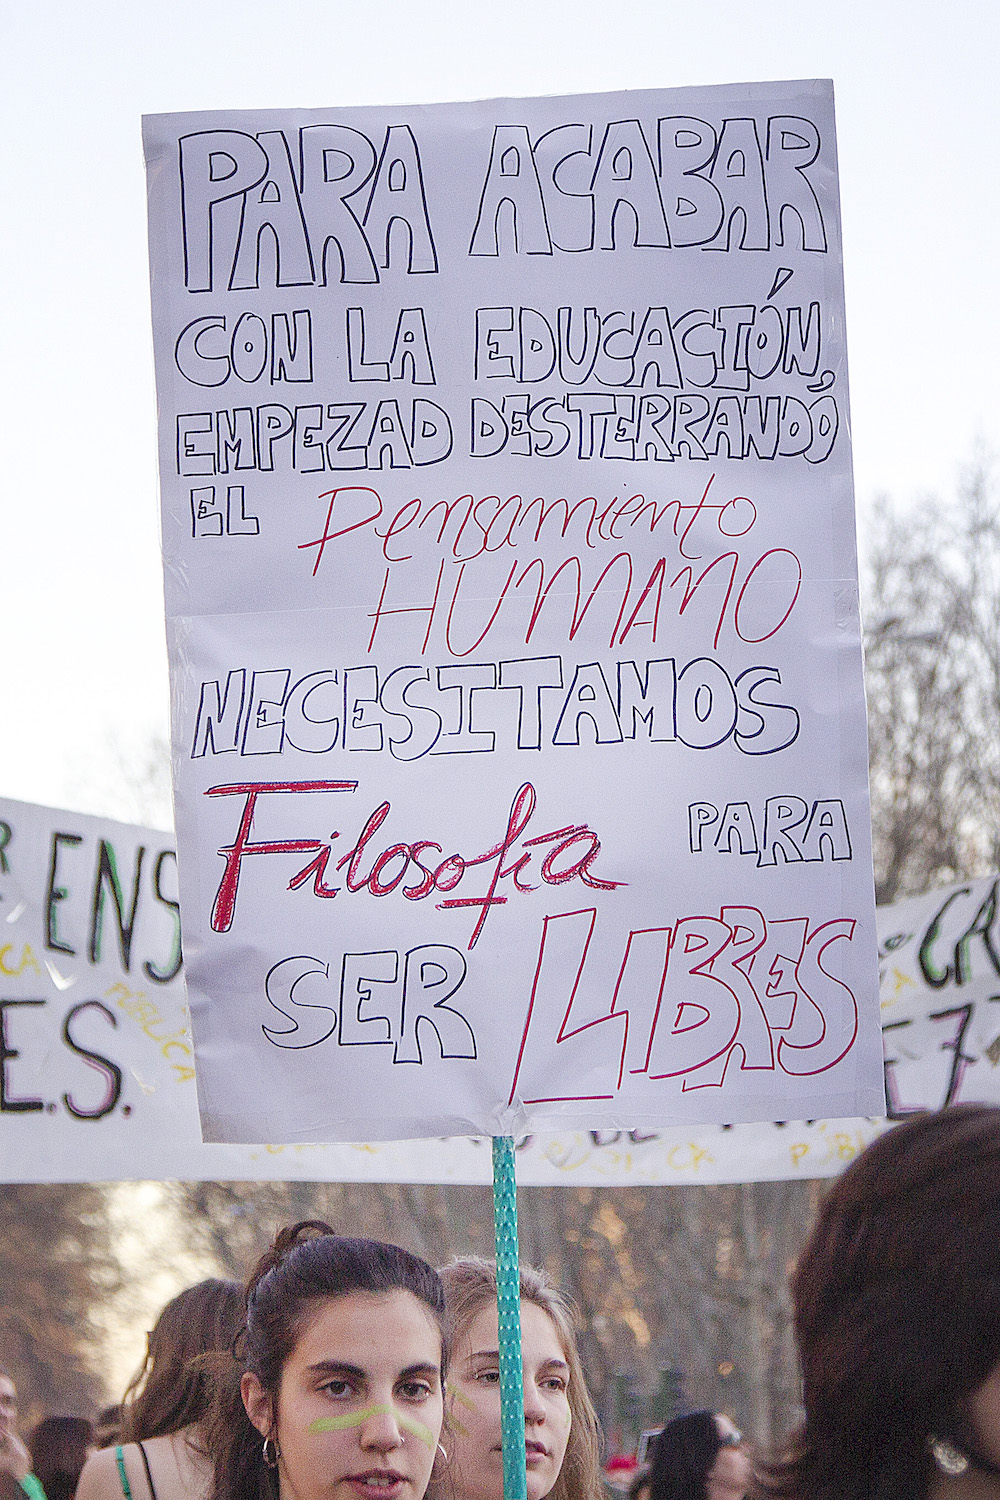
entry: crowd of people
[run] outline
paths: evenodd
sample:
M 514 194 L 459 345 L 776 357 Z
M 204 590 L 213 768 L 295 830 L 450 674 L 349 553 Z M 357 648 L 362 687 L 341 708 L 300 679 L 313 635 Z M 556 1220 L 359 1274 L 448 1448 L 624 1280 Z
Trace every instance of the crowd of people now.
M 479 1258 L 458 1258 L 439 1271 L 395 1245 L 338 1236 L 327 1223 L 307 1221 L 281 1230 L 243 1288 L 222 1279 L 202 1282 L 168 1302 L 150 1335 L 146 1358 L 119 1407 L 103 1413 L 100 1430 L 78 1417 L 48 1417 L 20 1439 L 14 1382 L 0 1373 L 0 1500 L 372 1500 L 503 1500 L 496 1269 Z M 701 1410 L 676 1417 L 655 1437 L 650 1461 L 632 1480 L 633 1500 L 1000 1500 L 1000 1109 L 972 1104 L 918 1117 L 882 1136 L 833 1184 L 794 1272 L 792 1287 L 803 1380 L 804 1422 L 780 1455 L 752 1454 L 728 1415 Z M 579 1354 L 570 1304 L 539 1270 L 521 1267 L 521 1300 L 527 1500 L 603 1500 L 600 1432 Z

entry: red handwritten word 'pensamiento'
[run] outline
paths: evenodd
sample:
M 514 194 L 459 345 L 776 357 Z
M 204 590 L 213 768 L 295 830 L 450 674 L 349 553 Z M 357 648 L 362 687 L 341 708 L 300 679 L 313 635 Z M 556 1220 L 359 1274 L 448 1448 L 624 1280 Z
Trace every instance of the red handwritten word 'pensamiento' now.
M 429 839 L 390 843 L 375 855 L 368 847 L 392 810 L 385 800 L 371 813 L 353 846 L 336 862 L 335 871 L 345 870 L 344 887 L 353 894 L 366 889 L 372 896 L 383 897 L 402 887 L 402 895 L 411 902 L 456 889 L 471 868 L 491 867 L 485 894 L 448 897 L 436 903 L 439 910 L 466 908 L 479 912 L 467 948 L 474 948 L 492 907 L 506 904 L 508 896 L 499 890 L 501 882 L 510 881 L 517 892 L 530 893 L 543 885 L 560 886 L 577 879 L 593 890 L 614 890 L 626 882 L 602 879 L 592 871 L 602 846 L 596 833 L 585 824 L 570 824 L 528 838 L 523 837 L 537 805 L 535 788 L 527 781 L 518 789 L 511 803 L 503 836 L 483 852 L 468 857 L 457 852 L 444 855 L 444 845 Z M 290 877 L 287 888 L 294 891 L 312 879 L 314 896 L 330 900 L 342 889 L 326 882 L 327 869 L 339 831 L 333 831 L 327 840 L 315 838 L 253 841 L 250 837 L 258 798 L 263 794 L 355 792 L 357 781 L 238 782 L 209 788 L 206 796 L 241 796 L 245 799 L 235 839 L 218 850 L 226 864 L 212 909 L 211 928 L 221 934 L 232 926 L 244 858 L 262 855 L 307 854 L 314 856 Z M 414 883 L 402 885 L 409 874 Z M 536 874 L 531 861 L 540 861 Z

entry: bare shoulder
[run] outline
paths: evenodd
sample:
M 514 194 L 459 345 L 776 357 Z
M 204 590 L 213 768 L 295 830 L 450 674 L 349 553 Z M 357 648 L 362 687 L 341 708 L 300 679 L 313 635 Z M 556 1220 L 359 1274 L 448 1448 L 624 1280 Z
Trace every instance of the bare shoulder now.
M 180 1433 L 145 1440 L 144 1445 L 157 1500 L 204 1500 L 210 1490 L 211 1462 L 195 1445 L 196 1432 L 191 1428 Z M 107 1448 L 91 1456 L 84 1467 L 74 1500 L 123 1500 L 123 1491 L 115 1448 Z M 149 1484 L 137 1443 L 124 1444 L 122 1454 L 133 1500 L 149 1500 Z
M 211 1487 L 212 1467 L 207 1455 L 200 1448 L 198 1429 L 191 1427 L 172 1434 L 147 1440 L 145 1446 L 156 1489 L 157 1500 L 205 1500 Z
M 121 1500 L 123 1492 L 114 1447 L 96 1451 L 85 1463 L 76 1492 L 75 1500 Z

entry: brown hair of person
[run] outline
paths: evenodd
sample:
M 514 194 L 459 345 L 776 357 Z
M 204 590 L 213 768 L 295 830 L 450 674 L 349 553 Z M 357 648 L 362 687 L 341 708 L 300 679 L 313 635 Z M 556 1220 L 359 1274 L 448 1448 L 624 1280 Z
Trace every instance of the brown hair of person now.
M 527 1265 L 520 1265 L 520 1298 L 539 1307 L 553 1322 L 570 1372 L 567 1392 L 572 1421 L 566 1452 L 559 1475 L 550 1493 L 550 1500 L 602 1500 L 604 1493 L 600 1463 L 598 1419 L 585 1379 L 577 1343 L 575 1311 L 569 1299 L 549 1281 L 544 1272 Z M 496 1304 L 497 1281 L 494 1261 L 471 1256 L 456 1258 L 439 1271 L 445 1291 L 446 1325 L 449 1347 L 453 1353 L 469 1326 L 484 1307 Z M 447 1496 L 446 1485 L 435 1479 L 435 1493 Z
M 444 1298 L 440 1278 L 430 1265 L 399 1247 L 374 1240 L 340 1237 L 323 1221 L 303 1221 L 280 1231 L 252 1272 L 245 1291 L 245 1326 L 230 1358 L 210 1362 L 216 1378 L 213 1403 L 206 1427 L 206 1446 L 213 1463 L 213 1484 L 209 1500 L 277 1500 L 278 1472 L 263 1462 L 262 1437 L 247 1415 L 241 1393 L 242 1375 L 253 1372 L 271 1399 L 272 1414 L 277 1418 L 278 1392 L 283 1369 L 317 1303 L 352 1295 L 383 1296 L 401 1290 L 411 1292 L 425 1307 L 442 1332 L 441 1378 L 443 1382 L 448 1362 L 443 1330 Z
M 888 1131 L 864 1151 L 831 1188 L 792 1279 L 796 1333 L 803 1375 L 804 1421 L 782 1458 L 761 1471 L 759 1493 L 791 1500 L 918 1500 L 927 1494 L 932 1471 L 928 1440 L 935 1435 L 952 1441 L 975 1459 L 975 1441 L 967 1423 L 967 1401 L 1000 1359 L 1000 1108 L 969 1104 L 917 1117 Z
M 129 1384 L 122 1402 L 120 1437 L 122 1444 L 171 1434 L 204 1419 L 209 1403 L 208 1379 L 198 1357 L 230 1349 L 243 1323 L 243 1291 L 235 1281 L 209 1278 L 182 1291 L 165 1305 L 148 1337 L 147 1356 Z

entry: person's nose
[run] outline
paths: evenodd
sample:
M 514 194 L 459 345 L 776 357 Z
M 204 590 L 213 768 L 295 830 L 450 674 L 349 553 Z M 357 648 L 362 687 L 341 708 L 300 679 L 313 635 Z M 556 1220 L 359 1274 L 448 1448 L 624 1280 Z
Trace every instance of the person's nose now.
M 394 1451 L 403 1445 L 403 1437 L 396 1414 L 390 1409 L 382 1408 L 367 1415 L 362 1424 L 360 1436 L 361 1447 L 384 1454 Z
M 525 1420 L 526 1424 L 536 1425 L 545 1422 L 547 1411 L 538 1388 L 532 1380 L 524 1380 L 524 1400 Z

